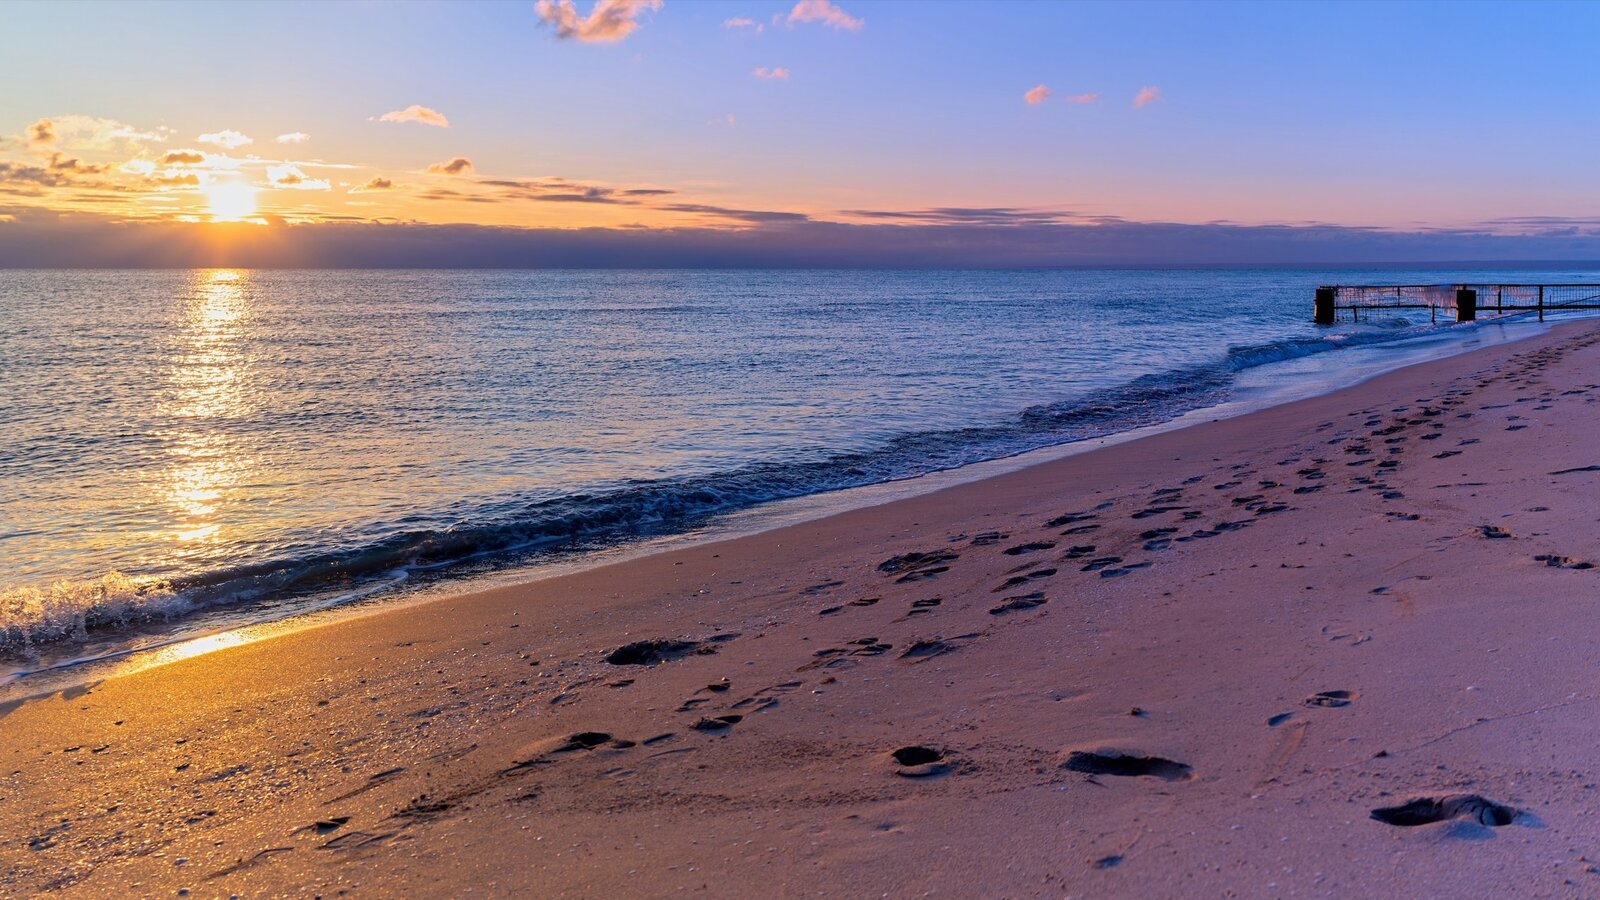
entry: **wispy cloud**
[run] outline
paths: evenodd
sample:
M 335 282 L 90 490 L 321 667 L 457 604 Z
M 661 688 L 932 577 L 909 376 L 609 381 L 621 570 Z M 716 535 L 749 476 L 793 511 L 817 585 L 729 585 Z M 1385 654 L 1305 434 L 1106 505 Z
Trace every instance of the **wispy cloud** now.
M 388 123 L 415 123 L 444 128 L 450 127 L 448 120 L 443 114 L 431 108 L 413 104 L 403 109 L 387 112 L 375 118 L 376 121 Z
M 811 220 L 809 216 L 802 213 L 756 210 L 737 209 L 704 204 L 669 204 L 658 207 L 668 211 L 705 216 L 748 223 L 803 222 Z
M 788 14 L 787 21 L 791 27 L 797 23 L 820 23 L 828 27 L 844 30 L 859 30 L 865 25 L 864 20 L 850 15 L 829 0 L 799 0 Z
M 1155 86 L 1144 86 L 1138 91 L 1133 100 L 1133 106 L 1136 108 L 1142 108 L 1161 99 L 1161 92 L 1159 87 Z
M 457 176 L 468 174 L 473 171 L 474 165 L 469 159 L 462 157 L 456 157 L 444 163 L 435 163 L 428 166 L 426 171 L 430 173 Z
M 310 139 L 310 135 L 302 132 L 292 132 L 290 133 L 278 135 L 274 140 L 280 144 L 293 144 L 304 143 Z
M 723 21 L 722 26 L 727 29 L 752 29 L 754 33 L 758 34 L 764 32 L 764 25 L 748 18 L 742 17 L 733 17 Z
M 1026 103 L 1030 105 L 1039 105 L 1045 103 L 1053 93 L 1051 89 L 1043 84 L 1039 84 L 1025 92 L 1023 96 Z
M 218 132 L 202 134 L 196 139 L 200 142 L 212 144 L 230 150 L 253 143 L 253 139 L 237 131 L 229 129 L 225 129 Z
M 622 41 L 638 27 L 637 17 L 646 10 L 659 10 L 663 4 L 662 0 L 597 0 L 587 17 L 580 16 L 571 0 L 538 0 L 535 9 L 541 21 L 554 27 L 558 39 L 576 39 L 582 42 L 607 43 Z
M 1065 97 L 1066 102 L 1077 104 L 1091 104 L 1099 101 L 1100 97 L 1099 93 L 1084 93 Z
M 1070 211 L 1041 209 L 1027 209 L 1011 207 L 937 207 L 917 210 L 844 210 L 841 214 L 850 217 L 931 225 L 1030 226 L 1062 224 L 1083 220 L 1081 216 Z
M 351 189 L 348 193 L 360 193 L 390 190 L 395 186 L 391 179 L 380 176 L 375 176 L 366 182 Z
M 309 178 L 298 167 L 288 164 L 268 166 L 267 171 L 268 183 L 275 188 L 299 190 L 329 190 L 331 186 L 329 181 Z
M 752 71 L 752 75 L 758 78 L 768 80 L 787 80 L 790 74 L 789 69 L 782 67 L 775 67 L 771 68 L 763 67 L 758 67 Z

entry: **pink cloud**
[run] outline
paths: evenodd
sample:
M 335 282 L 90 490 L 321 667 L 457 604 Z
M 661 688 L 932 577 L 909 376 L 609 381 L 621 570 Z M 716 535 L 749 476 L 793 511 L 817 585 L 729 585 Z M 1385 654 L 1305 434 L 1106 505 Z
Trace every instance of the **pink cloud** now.
M 1025 92 L 1024 97 L 1025 102 L 1030 105 L 1039 105 L 1044 103 L 1053 94 L 1052 90 L 1042 83 Z
M 760 67 L 753 70 L 751 74 L 758 78 L 768 80 L 787 80 L 790 73 L 788 69 L 783 67 L 776 67 L 772 68 Z
M 1088 104 L 1097 102 L 1100 98 L 1099 93 L 1085 93 L 1064 98 L 1067 102 L 1077 104 Z
M 724 20 L 722 26 L 727 29 L 740 29 L 749 28 L 758 34 L 764 32 L 764 25 L 746 17 L 734 17 Z
M 828 27 L 845 30 L 858 30 L 864 26 L 864 20 L 852 16 L 828 0 L 798 0 L 787 17 L 788 24 L 819 22 Z
M 1133 101 L 1134 108 L 1142 108 L 1161 99 L 1161 92 L 1159 87 L 1153 86 L 1145 86 L 1140 89 Z
M 444 115 L 433 109 L 414 104 L 403 109 L 387 112 L 377 117 L 375 121 L 391 123 L 416 123 L 445 128 L 449 127 L 448 119 Z
M 662 0 L 597 0 L 587 17 L 580 17 L 571 0 L 537 0 L 536 11 L 541 21 L 554 26 L 559 39 L 576 39 L 581 42 L 608 43 L 621 41 L 638 27 L 637 17 L 646 10 L 659 10 L 663 4 Z

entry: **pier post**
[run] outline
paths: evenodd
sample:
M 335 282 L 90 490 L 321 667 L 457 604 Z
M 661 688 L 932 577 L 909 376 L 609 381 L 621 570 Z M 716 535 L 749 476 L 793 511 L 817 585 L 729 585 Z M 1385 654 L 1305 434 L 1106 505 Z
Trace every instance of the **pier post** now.
M 1320 325 L 1334 325 L 1336 315 L 1335 308 L 1336 289 L 1334 287 L 1323 286 L 1316 288 L 1314 304 L 1314 323 Z
M 1540 285 L 1538 289 L 1538 320 L 1542 322 L 1545 318 L 1544 301 L 1544 286 Z
M 1477 293 L 1475 289 L 1459 288 L 1456 291 L 1457 322 L 1464 322 L 1475 321 L 1477 310 Z

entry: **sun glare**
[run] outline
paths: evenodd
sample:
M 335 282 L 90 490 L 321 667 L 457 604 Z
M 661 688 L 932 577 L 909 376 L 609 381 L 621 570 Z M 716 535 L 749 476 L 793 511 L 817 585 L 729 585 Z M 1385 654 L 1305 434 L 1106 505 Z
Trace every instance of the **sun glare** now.
M 214 183 L 204 189 L 212 221 L 243 221 L 256 213 L 258 189 L 246 183 L 234 181 Z

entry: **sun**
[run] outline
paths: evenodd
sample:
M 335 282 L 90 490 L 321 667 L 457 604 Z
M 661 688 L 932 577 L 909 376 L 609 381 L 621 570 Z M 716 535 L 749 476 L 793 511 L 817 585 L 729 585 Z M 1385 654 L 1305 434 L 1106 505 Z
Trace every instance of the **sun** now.
M 208 185 L 204 190 L 212 220 L 220 222 L 245 220 L 256 213 L 258 189 L 247 183 L 236 181 L 223 181 Z

